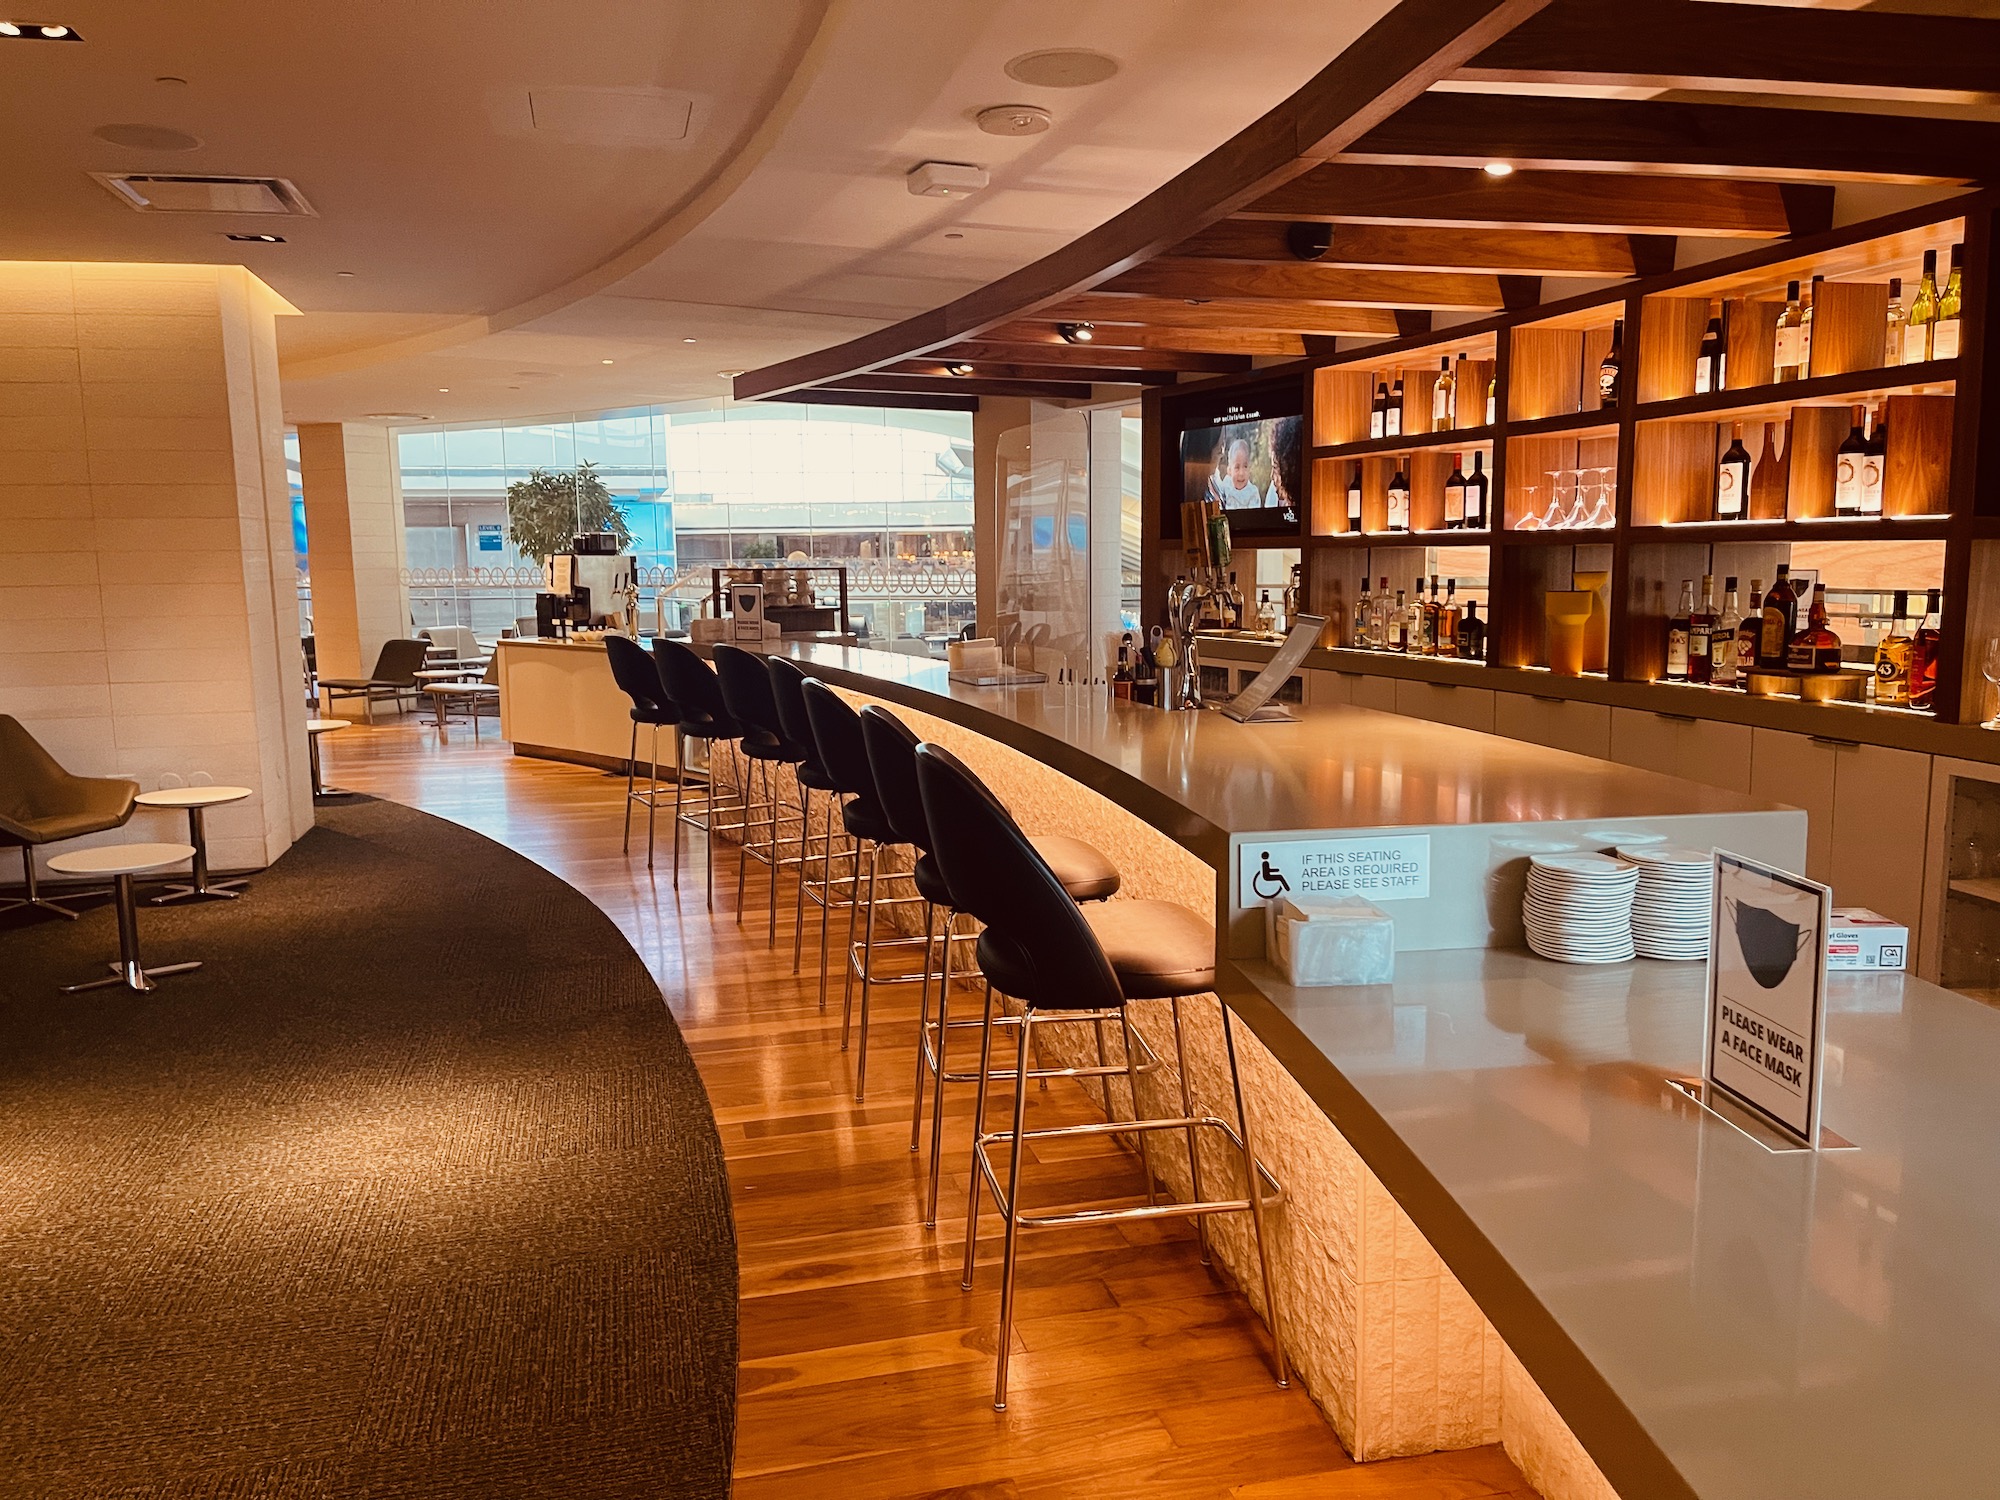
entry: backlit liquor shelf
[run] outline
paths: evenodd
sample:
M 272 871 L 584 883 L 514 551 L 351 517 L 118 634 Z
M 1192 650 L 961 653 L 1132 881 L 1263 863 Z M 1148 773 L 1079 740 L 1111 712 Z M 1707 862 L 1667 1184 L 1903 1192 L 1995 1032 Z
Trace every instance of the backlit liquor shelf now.
M 1467 662 L 1351 650 L 1361 589 L 1418 592 L 1437 573 L 1482 604 L 1489 669 L 1555 680 L 1580 672 L 1578 691 L 1603 690 L 1680 715 L 1798 721 L 1840 712 L 1839 735 L 1908 744 L 1911 723 L 1972 728 L 1975 737 L 1925 735 L 1982 761 L 1995 688 L 1981 672 L 1986 643 L 2000 633 L 2000 413 L 1990 367 L 1985 252 L 1969 275 L 1965 244 L 1994 232 L 2000 195 L 1985 191 L 1598 292 L 1258 372 L 1252 381 L 1186 383 L 1146 404 L 1158 452 L 1170 452 L 1181 414 L 1234 392 L 1303 404 L 1308 459 L 1296 533 L 1239 537 L 1237 546 L 1299 548 L 1305 605 L 1332 620 L 1325 644 L 1347 672 L 1467 672 Z M 1719 606 L 1729 578 L 1767 594 L 1781 563 L 1800 584 L 1797 627 L 1803 628 L 1820 584 L 1839 645 L 1839 683 L 1801 682 L 1791 703 L 1668 682 L 1678 600 L 1711 579 Z M 1931 703 L 1915 715 L 1895 696 L 1872 715 L 1872 669 L 1899 591 L 1917 616 L 1929 591 L 1940 590 Z M 1587 593 L 1596 647 L 1581 665 L 1564 637 Z M 1154 574 L 1176 571 L 1178 529 L 1170 515 L 1147 541 L 1160 549 Z M 1477 474 L 1485 493 L 1469 510 L 1464 483 Z M 1822 637 L 1817 660 L 1836 660 Z

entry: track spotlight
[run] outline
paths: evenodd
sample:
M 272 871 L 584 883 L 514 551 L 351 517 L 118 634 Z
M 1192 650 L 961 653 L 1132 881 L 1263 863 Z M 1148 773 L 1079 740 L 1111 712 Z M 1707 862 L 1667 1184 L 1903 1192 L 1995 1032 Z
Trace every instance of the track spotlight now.
M 1066 322 L 1057 324 L 1057 331 L 1064 341 L 1071 344 L 1084 344 L 1094 341 L 1094 325 L 1087 322 Z

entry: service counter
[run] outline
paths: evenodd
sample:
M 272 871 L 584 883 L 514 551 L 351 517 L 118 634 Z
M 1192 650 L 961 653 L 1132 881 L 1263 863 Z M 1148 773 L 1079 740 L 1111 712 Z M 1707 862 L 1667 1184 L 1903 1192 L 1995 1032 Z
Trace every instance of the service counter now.
M 602 640 L 506 638 L 496 643 L 502 737 L 512 743 L 516 754 L 579 763 L 624 773 L 632 743 L 631 703 L 613 681 Z M 663 730 L 658 737 L 659 764 L 663 771 L 674 765 L 674 736 Z M 641 763 L 650 763 L 653 735 L 643 729 L 638 740 Z
M 950 683 L 944 666 L 876 652 L 788 646 L 786 652 L 850 695 L 884 702 L 973 765 L 1032 832 L 1065 831 L 1097 841 L 1125 872 L 1125 895 L 1171 898 L 1218 917 L 1221 992 L 1262 1045 L 1245 1049 L 1245 1079 L 1265 1160 L 1286 1192 L 1274 1224 L 1281 1325 L 1304 1380 L 1358 1459 L 1502 1442 L 1544 1496 L 1774 1500 L 1985 1493 L 2000 1468 L 2000 1300 L 1990 1268 L 2000 1262 L 1999 1013 L 1910 977 L 1836 975 L 1832 990 L 1824 1119 L 1854 1150 L 1777 1155 L 1687 1102 L 1665 1080 L 1698 1070 L 1704 968 L 1648 960 L 1589 968 L 1544 962 L 1521 948 L 1517 911 L 1529 851 L 1601 847 L 1636 834 L 1725 847 L 1797 869 L 1806 855 L 1805 815 L 1771 801 L 1499 737 L 1349 706 L 1305 706 L 1297 723 L 1256 725 L 1063 696 L 1060 689 L 977 689 Z M 1285 838 L 1358 834 L 1430 837 L 1429 895 L 1384 903 L 1398 921 L 1398 979 L 1369 989 L 1292 990 L 1262 957 L 1261 927 L 1237 882 L 1242 851 Z M 1191 1025 L 1190 1078 L 1202 1107 L 1229 1112 L 1219 1021 L 1213 1012 Z M 1246 1226 L 1214 1220 L 1219 1258 L 1267 1319 Z M 1142 1104 L 1163 1103 L 1179 1085 L 1166 1069 L 1146 1080 Z M 1168 1187 L 1187 1188 L 1185 1158 L 1154 1156 Z M 1139 1005 L 1138 1025 L 1171 1058 L 1162 1018 Z M 1228 1183 L 1233 1169 L 1220 1155 L 1202 1170 Z

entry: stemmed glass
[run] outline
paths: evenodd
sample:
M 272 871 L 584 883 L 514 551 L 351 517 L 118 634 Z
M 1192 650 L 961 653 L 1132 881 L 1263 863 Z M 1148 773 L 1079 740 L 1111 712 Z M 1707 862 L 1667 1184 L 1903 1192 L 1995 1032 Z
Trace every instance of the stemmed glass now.
M 1615 484 L 1612 477 L 1616 472 L 1615 468 L 1599 467 L 1590 471 L 1597 476 L 1596 489 L 1598 498 L 1585 524 L 1594 528 L 1609 528 L 1615 524 Z
M 1566 525 L 1567 515 L 1563 508 L 1560 491 L 1564 475 L 1571 476 L 1573 493 L 1575 480 L 1580 471 L 1560 469 L 1547 472 L 1551 482 L 1551 502 L 1542 522 L 1542 529 L 1561 529 Z
M 2000 690 L 2000 636 L 1988 640 L 1985 646 L 1982 659 L 1982 674 L 1988 683 Z M 2000 700 L 1996 700 L 1995 714 L 1982 724 L 1983 728 L 2000 730 Z
M 1520 513 L 1520 519 L 1512 528 L 1521 531 L 1533 531 L 1542 529 L 1542 522 L 1535 509 L 1535 499 L 1540 487 L 1531 485 L 1522 485 L 1523 503 Z

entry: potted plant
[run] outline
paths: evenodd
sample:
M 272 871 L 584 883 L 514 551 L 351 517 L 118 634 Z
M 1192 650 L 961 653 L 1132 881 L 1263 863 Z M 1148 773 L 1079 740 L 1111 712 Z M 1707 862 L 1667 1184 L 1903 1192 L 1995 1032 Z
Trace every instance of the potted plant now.
M 576 534 L 605 530 L 616 535 L 621 552 L 630 546 L 631 535 L 614 498 L 589 461 L 570 471 L 532 470 L 528 478 L 510 483 L 506 491 L 509 539 L 522 555 L 543 564 L 554 554 L 568 551 Z

